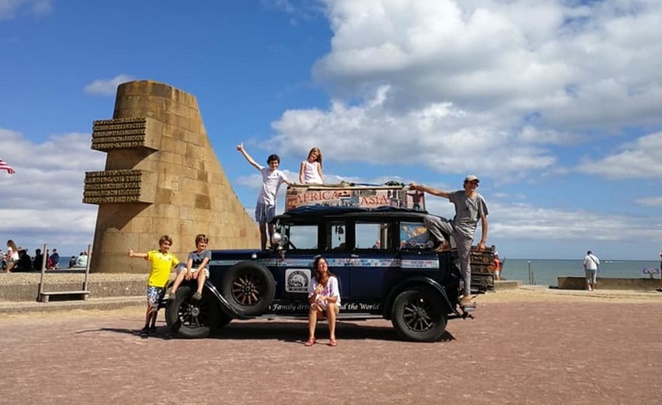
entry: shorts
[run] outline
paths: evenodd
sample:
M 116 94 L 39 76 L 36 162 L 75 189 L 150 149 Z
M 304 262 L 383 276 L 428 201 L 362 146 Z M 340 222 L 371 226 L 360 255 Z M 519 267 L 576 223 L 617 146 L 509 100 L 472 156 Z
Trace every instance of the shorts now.
M 164 287 L 160 287 L 148 286 L 147 289 L 147 301 L 148 305 L 152 307 L 156 307 L 162 298 L 164 294 L 163 294 L 165 289 Z
M 597 270 L 585 270 L 586 274 L 586 282 L 592 284 L 596 284 L 597 278 Z
M 186 272 L 187 270 L 186 265 L 180 265 L 179 267 L 178 265 L 176 271 L 178 275 L 179 274 L 181 270 L 182 271 Z M 203 270 L 204 270 L 207 279 L 208 279 L 210 275 L 209 270 L 206 266 Z
M 275 205 L 269 205 L 262 203 L 257 203 L 255 210 L 255 220 L 259 223 L 270 223 L 274 218 L 276 213 L 276 209 Z
M 322 310 L 317 312 L 327 313 L 326 312 L 328 306 L 328 303 L 325 301 L 316 301 L 314 304 L 318 306 L 318 307 Z M 336 314 L 338 314 L 340 310 L 340 305 L 336 304 L 335 309 Z

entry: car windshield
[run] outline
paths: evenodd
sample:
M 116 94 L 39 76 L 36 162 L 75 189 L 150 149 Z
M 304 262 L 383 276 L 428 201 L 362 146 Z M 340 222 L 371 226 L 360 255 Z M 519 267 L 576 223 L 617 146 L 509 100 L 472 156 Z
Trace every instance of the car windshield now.
M 285 225 L 281 227 L 281 233 L 287 237 L 290 243 L 286 244 L 288 250 L 302 249 L 304 250 L 311 249 L 317 249 L 318 245 L 317 240 L 318 225 L 299 225 L 291 224 L 289 225 Z

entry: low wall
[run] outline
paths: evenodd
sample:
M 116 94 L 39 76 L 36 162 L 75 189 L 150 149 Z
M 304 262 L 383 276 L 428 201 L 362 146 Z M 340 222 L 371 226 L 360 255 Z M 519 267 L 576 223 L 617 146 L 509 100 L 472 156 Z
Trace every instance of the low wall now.
M 147 274 L 89 274 L 88 279 L 88 290 L 91 298 L 145 296 Z M 3 273 L 0 277 L 0 301 L 37 301 L 41 277 L 40 273 L 13 273 L 9 274 Z M 46 272 L 43 281 L 45 292 L 68 291 L 83 290 L 85 277 L 84 271 L 63 271 L 59 272 Z
M 614 290 L 654 290 L 660 287 L 660 280 L 652 278 L 620 278 L 598 277 L 595 289 Z M 557 279 L 557 285 L 559 289 L 582 290 L 586 289 L 586 284 L 585 277 L 571 276 L 559 276 Z

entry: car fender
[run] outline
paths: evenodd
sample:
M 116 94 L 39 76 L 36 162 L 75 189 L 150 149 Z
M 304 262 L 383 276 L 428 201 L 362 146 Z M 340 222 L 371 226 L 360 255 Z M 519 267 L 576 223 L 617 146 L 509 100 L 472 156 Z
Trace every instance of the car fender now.
M 390 319 L 393 303 L 398 294 L 409 288 L 416 287 L 422 287 L 430 289 L 437 292 L 442 296 L 444 301 L 446 304 L 449 311 L 455 313 L 456 315 L 460 315 L 451 303 L 447 293 L 445 287 L 443 286 L 433 279 L 422 275 L 404 279 L 394 286 L 389 292 L 384 302 L 384 315 L 385 319 Z
M 247 316 L 237 313 L 234 309 L 213 284 L 206 280 L 204 285 L 206 289 L 210 291 L 217 299 L 223 312 L 228 316 L 234 319 L 240 319 L 244 320 L 248 319 L 252 319 L 254 317 Z

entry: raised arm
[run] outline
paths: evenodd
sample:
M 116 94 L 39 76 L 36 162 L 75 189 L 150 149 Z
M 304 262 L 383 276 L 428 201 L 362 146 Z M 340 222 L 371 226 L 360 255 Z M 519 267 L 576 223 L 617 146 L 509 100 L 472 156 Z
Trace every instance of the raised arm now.
M 422 191 L 429 194 L 441 197 L 448 198 L 449 198 L 450 194 L 451 193 L 441 190 L 422 185 L 414 183 L 410 183 L 409 186 L 410 189 L 415 190 Z
M 132 258 L 142 258 L 146 259 L 148 258 L 148 254 L 146 253 L 142 253 L 134 252 L 130 247 L 128 250 L 128 256 Z
M 264 168 L 256 162 L 245 150 L 243 146 L 243 143 L 239 144 L 236 148 L 239 152 L 243 153 L 242 154 L 249 163 L 258 170 L 262 170 Z

